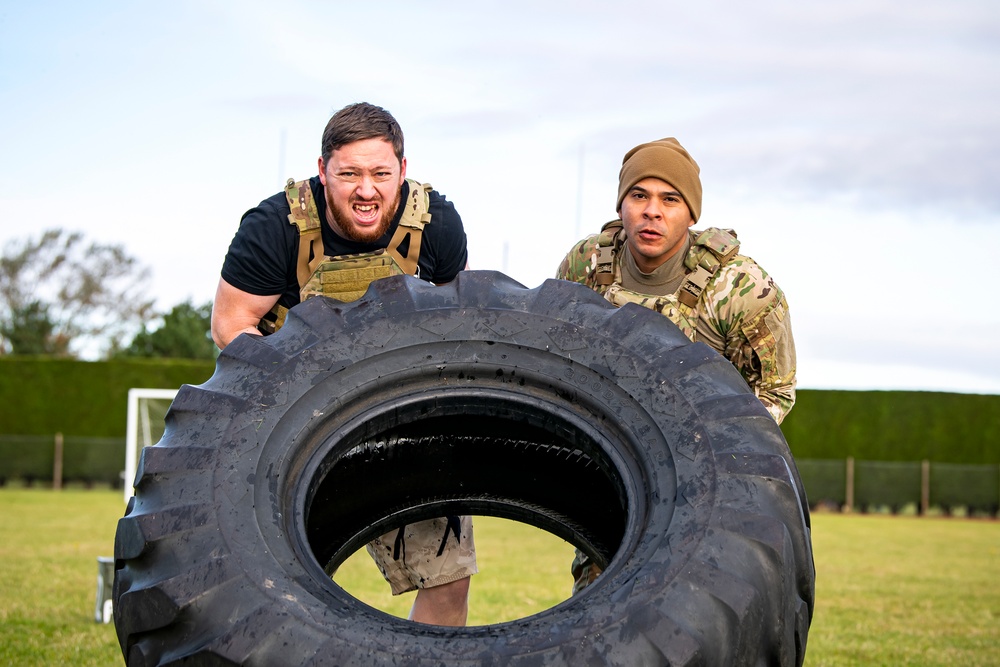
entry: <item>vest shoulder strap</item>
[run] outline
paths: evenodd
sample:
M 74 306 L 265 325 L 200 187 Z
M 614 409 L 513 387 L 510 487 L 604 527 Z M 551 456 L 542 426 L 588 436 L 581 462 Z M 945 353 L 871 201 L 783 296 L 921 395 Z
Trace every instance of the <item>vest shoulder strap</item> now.
M 286 183 L 285 192 L 290 209 L 289 223 L 298 227 L 300 237 L 296 271 L 300 289 L 306 284 L 322 262 L 325 256 L 322 238 L 322 225 L 311 189 L 309 180 L 295 182 L 291 177 Z M 431 221 L 429 209 L 429 196 L 432 186 L 408 179 L 409 193 L 406 201 L 400 203 L 404 208 L 398 227 L 386 250 L 396 261 L 404 272 L 410 275 L 417 275 L 418 263 L 423 227 Z M 409 239 L 406 255 L 402 255 L 399 249 Z
M 300 289 L 309 279 L 323 260 L 324 254 L 322 238 L 322 222 L 319 218 L 318 210 L 312 192 L 309 179 L 297 182 L 290 178 L 286 181 L 285 194 L 290 208 L 289 223 L 298 227 L 300 237 L 296 271 Z
M 706 286 L 716 273 L 738 253 L 740 243 L 734 230 L 717 228 L 709 228 L 702 232 L 692 231 L 693 241 L 684 262 L 687 272 L 677 293 L 678 301 L 693 308 Z
M 696 266 L 700 265 L 713 272 L 726 263 L 738 253 L 740 243 L 734 230 L 712 227 L 701 232 L 692 231 L 693 238 L 691 250 L 685 259 L 685 267 L 692 271 Z
M 619 219 L 610 221 L 604 224 L 598 237 L 595 262 L 595 267 L 593 273 L 595 286 L 608 286 L 614 283 L 616 258 L 620 255 L 621 245 L 623 241 L 623 222 Z
M 403 271 L 409 275 L 417 275 L 419 271 L 418 262 L 421 244 L 423 227 L 431 222 L 431 215 L 429 211 L 429 196 L 432 186 L 428 183 L 421 183 L 407 178 L 409 192 L 406 201 L 400 204 L 403 208 L 403 213 L 396 231 L 386 249 Z M 406 241 L 409 236 L 406 256 L 401 255 L 400 249 Z

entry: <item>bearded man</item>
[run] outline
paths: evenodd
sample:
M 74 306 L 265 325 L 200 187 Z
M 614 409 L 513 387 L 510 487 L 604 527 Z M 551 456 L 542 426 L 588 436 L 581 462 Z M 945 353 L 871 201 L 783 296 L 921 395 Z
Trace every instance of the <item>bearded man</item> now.
M 375 278 L 409 273 L 437 285 L 452 281 L 467 265 L 467 242 L 462 221 L 451 202 L 427 185 L 406 178 L 403 134 L 396 120 L 385 109 L 364 102 L 342 108 L 330 119 L 323 134 L 317 175 L 306 181 L 289 180 L 284 191 L 265 200 L 244 214 L 224 261 L 212 311 L 212 337 L 221 350 L 240 335 L 267 335 L 282 327 L 289 309 L 310 296 L 325 295 L 347 302 L 359 298 Z M 410 618 L 419 622 L 456 626 L 467 623 L 469 579 L 477 570 L 470 517 L 443 517 L 404 526 L 373 541 L 367 548 L 396 595 L 417 589 Z

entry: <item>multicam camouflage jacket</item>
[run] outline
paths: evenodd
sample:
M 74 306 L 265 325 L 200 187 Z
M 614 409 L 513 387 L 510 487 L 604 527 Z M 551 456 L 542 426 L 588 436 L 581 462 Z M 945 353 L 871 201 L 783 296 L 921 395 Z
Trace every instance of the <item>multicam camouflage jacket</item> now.
M 600 235 L 593 235 L 576 244 L 560 264 L 555 278 L 579 282 L 593 289 L 617 306 L 632 302 L 660 312 L 677 325 L 689 339 L 706 343 L 725 357 L 737 368 L 759 399 L 779 424 L 795 402 L 796 360 L 787 303 L 784 294 L 771 277 L 751 258 L 738 254 L 739 244 L 734 231 L 712 228 L 701 232 L 692 230 L 690 249 L 684 261 L 685 277 L 676 293 L 665 296 L 648 295 L 623 288 L 620 260 L 625 240 L 620 220 L 606 224 Z

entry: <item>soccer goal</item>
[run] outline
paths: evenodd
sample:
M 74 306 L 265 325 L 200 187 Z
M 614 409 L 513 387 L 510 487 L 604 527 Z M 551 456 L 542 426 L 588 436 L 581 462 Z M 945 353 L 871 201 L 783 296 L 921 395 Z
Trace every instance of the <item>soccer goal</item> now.
M 133 484 L 141 448 L 157 443 L 162 436 L 165 428 L 164 419 L 167 411 L 177 392 L 177 389 L 163 389 L 133 388 L 128 390 L 127 428 L 124 479 L 124 498 L 127 503 L 134 493 Z

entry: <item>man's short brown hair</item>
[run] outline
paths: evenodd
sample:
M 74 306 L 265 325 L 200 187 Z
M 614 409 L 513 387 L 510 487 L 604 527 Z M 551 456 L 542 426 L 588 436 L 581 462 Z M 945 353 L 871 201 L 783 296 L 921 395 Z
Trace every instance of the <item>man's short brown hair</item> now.
M 331 117 L 323 133 L 321 151 L 322 161 L 326 163 L 334 151 L 348 144 L 365 139 L 378 138 L 389 142 L 392 146 L 397 159 L 402 160 L 404 153 L 404 142 L 402 130 L 393 116 L 383 108 L 364 102 L 360 102 L 345 107 Z

